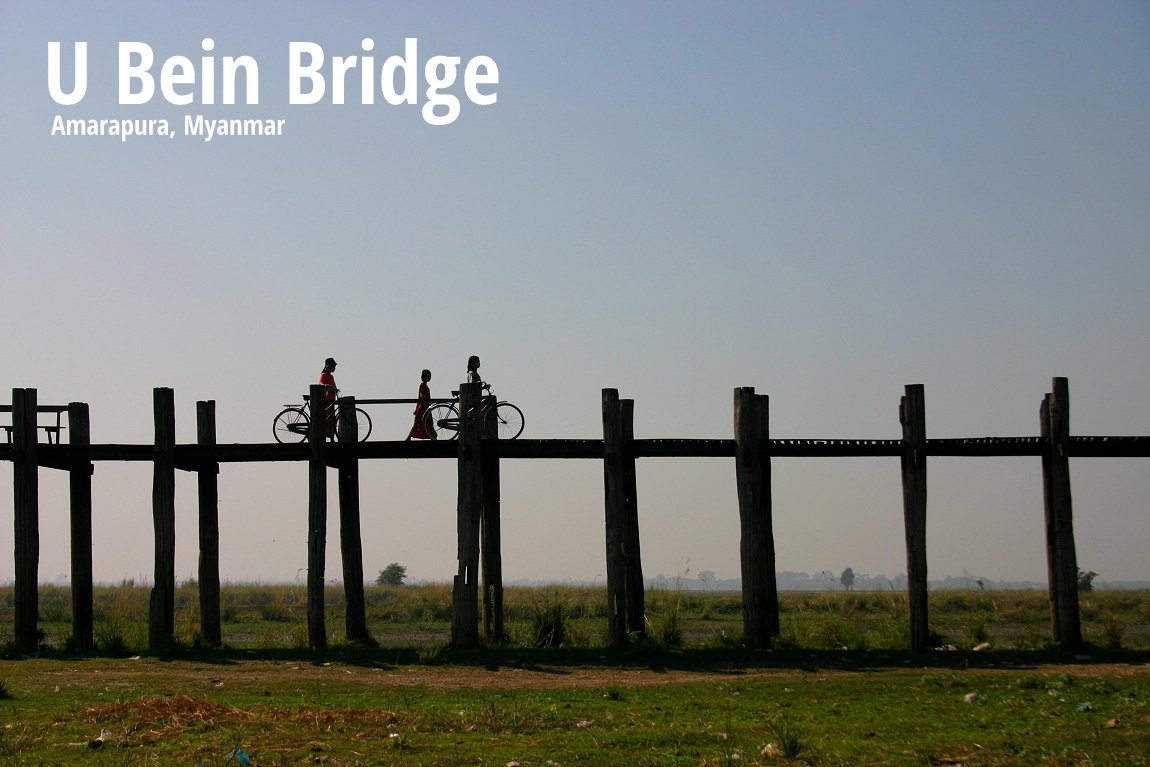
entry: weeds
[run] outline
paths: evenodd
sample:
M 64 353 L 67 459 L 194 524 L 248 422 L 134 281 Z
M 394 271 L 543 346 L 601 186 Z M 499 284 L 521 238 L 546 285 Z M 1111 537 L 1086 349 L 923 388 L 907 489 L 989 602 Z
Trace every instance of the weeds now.
M 960 646 L 964 649 L 971 649 L 983 643 L 987 642 L 990 637 L 985 620 L 978 618 L 966 624 L 963 629 L 963 634 Z
M 1104 620 L 1103 625 L 1103 639 L 1102 646 L 1110 650 L 1117 650 L 1122 649 L 1123 643 L 1123 633 L 1124 629 L 1122 623 L 1113 616 L 1107 615 Z
M 566 638 L 566 610 L 564 604 L 560 601 L 551 601 L 546 599 L 535 608 L 533 630 L 535 646 L 546 646 L 557 647 L 563 645 Z
M 781 633 L 772 643 L 776 649 L 851 650 L 907 650 L 909 601 L 903 592 L 837 592 L 829 593 L 779 593 Z M 930 593 L 931 648 L 951 644 L 966 650 L 985 642 L 1004 649 L 1043 650 L 1052 646 L 1048 597 L 1043 591 Z M 590 647 L 606 645 L 606 590 L 601 586 L 554 585 L 540 588 L 510 587 L 504 588 L 505 645 L 525 647 Z M 659 648 L 704 647 L 736 650 L 742 643 L 742 601 L 739 592 L 688 591 L 681 582 L 668 588 L 653 588 L 646 593 L 645 632 L 635 633 L 633 644 Z M 221 588 L 222 640 L 226 648 L 306 649 L 309 645 L 306 622 L 306 593 L 294 585 L 226 584 Z M 444 643 L 450 640 L 453 595 L 448 584 L 428 584 L 401 588 L 370 586 L 365 590 L 367 621 L 373 636 L 387 647 Z M 121 656 L 143 653 L 149 645 L 148 616 L 149 587 L 130 581 L 93 590 L 94 644 L 99 654 Z M 1150 592 L 1118 592 L 1092 591 L 1083 621 L 1083 635 L 1100 650 L 1150 650 Z M 44 586 L 40 603 L 40 627 L 44 632 L 44 652 L 76 652 L 71 623 L 71 591 L 65 587 Z M 202 644 L 196 586 L 192 584 L 177 589 L 175 633 L 185 648 Z M 21 656 L 4 627 L 13 625 L 12 587 L 0 587 L 0 652 L 6 657 Z M 324 592 L 328 621 L 333 628 L 341 625 L 346 607 L 342 586 L 333 585 Z
M 104 654 L 115 657 L 124 657 L 132 654 L 132 649 L 118 622 L 102 624 L 95 632 L 95 644 L 97 649 Z
M 446 654 L 446 647 L 442 645 L 435 645 L 433 646 L 426 646 L 420 647 L 417 653 L 418 662 L 422 665 L 438 665 L 445 662 Z
M 604 698 L 611 701 L 620 702 L 625 701 L 626 697 L 624 692 L 614 681 L 606 690 L 603 695 Z
M 789 759 L 797 759 L 804 752 L 804 743 L 798 731 L 787 717 L 780 714 L 766 723 L 767 729 L 773 735 L 778 753 Z

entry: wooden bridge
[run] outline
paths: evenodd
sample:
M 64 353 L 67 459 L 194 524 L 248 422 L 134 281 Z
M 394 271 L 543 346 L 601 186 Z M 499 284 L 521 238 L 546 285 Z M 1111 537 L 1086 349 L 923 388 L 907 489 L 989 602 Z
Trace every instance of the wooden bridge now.
M 910 384 L 899 402 L 903 436 L 900 440 L 770 439 L 768 397 L 748 388 L 734 389 L 734 439 L 634 439 L 633 400 L 621 399 L 615 389 L 602 390 L 603 439 L 494 439 L 462 418 L 459 440 L 355 442 L 355 398 L 340 399 L 339 442 L 324 440 L 323 387 L 311 387 L 309 438 L 300 444 L 216 444 L 215 401 L 197 402 L 197 442 L 176 445 L 174 393 L 165 387 L 153 390 L 155 442 L 141 445 L 91 443 L 88 404 L 39 405 L 35 389 L 13 389 L 11 405 L 0 405 L 12 418 L 6 443 L 0 443 L 0 459 L 12 462 L 14 470 L 15 641 L 30 651 L 37 646 L 39 531 L 38 471 L 43 467 L 69 472 L 73 640 L 78 649 L 92 648 L 92 471 L 98 461 L 139 461 L 153 464 L 154 583 L 149 607 L 149 644 L 158 650 L 174 636 L 175 552 L 175 471 L 195 472 L 198 476 L 200 633 L 209 644 L 221 644 L 217 473 L 220 463 L 284 461 L 307 462 L 309 475 L 307 616 L 309 643 L 314 650 L 326 647 L 323 581 L 326 551 L 328 468 L 336 471 L 346 607 L 345 629 L 348 640 L 371 642 L 365 615 L 359 494 L 359 467 L 361 460 L 430 458 L 455 459 L 457 466 L 458 569 L 453 584 L 452 644 L 476 646 L 481 634 L 489 639 L 504 635 L 500 533 L 499 468 L 501 460 L 541 458 L 591 459 L 603 461 L 609 640 L 615 646 L 646 630 L 634 462 L 643 457 L 726 457 L 735 459 L 741 533 L 740 550 L 745 644 L 765 649 L 780 631 L 771 500 L 771 459 L 775 457 L 887 456 L 900 458 L 907 560 L 910 646 L 916 652 L 928 649 L 926 520 L 927 459 L 931 456 L 1038 456 L 1042 461 L 1052 638 L 1067 648 L 1082 644 L 1069 470 L 1070 457 L 1150 457 L 1150 437 L 1095 437 L 1070 435 L 1068 382 L 1056 377 L 1040 408 L 1039 437 L 926 438 L 924 387 Z M 460 385 L 461 412 L 483 397 L 479 386 Z M 37 418 L 42 412 L 57 420 L 44 426 Z

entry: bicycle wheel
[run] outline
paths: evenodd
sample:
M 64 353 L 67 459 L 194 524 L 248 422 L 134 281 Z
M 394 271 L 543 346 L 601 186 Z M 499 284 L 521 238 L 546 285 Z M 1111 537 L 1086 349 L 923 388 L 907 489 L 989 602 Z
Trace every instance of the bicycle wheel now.
M 357 434 L 357 441 L 362 442 L 366 441 L 372 429 L 372 423 L 370 417 L 362 408 L 355 407 Z
M 307 437 L 310 423 L 308 415 L 302 408 L 286 408 L 277 415 L 273 423 L 273 433 L 277 442 L 284 443 L 296 443 L 304 441 Z
M 439 433 L 440 438 L 451 439 L 457 439 L 459 432 L 459 426 L 458 411 L 453 403 L 437 403 L 430 406 L 425 412 L 423 418 L 423 424 L 426 434 L 432 434 Z
M 502 440 L 509 440 L 517 438 L 523 431 L 525 421 L 522 411 L 516 406 L 509 402 L 499 402 L 496 407 L 488 410 L 485 416 L 485 427 L 488 434 Z
M 358 430 L 358 437 L 360 442 L 366 441 L 372 430 L 372 422 L 370 416 L 362 409 L 357 407 L 356 411 Z

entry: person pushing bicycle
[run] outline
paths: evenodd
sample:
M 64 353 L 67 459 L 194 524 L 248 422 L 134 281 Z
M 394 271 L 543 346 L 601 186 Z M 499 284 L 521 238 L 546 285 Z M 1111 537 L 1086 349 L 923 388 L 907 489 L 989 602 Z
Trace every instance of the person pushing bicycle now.
M 482 390 L 489 392 L 491 387 L 482 380 L 478 370 L 481 363 L 480 358 L 476 355 L 471 355 L 468 360 L 467 367 L 467 375 L 466 382 L 469 384 L 479 384 Z M 472 405 L 472 411 L 476 408 L 478 403 Z

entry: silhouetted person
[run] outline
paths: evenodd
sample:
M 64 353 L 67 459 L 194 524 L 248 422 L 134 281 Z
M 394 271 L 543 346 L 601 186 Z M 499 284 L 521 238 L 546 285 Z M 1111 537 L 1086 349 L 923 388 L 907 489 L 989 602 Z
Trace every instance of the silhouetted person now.
M 325 388 L 324 396 L 325 400 L 325 435 L 329 438 L 334 438 L 335 432 L 335 403 L 337 399 L 338 390 L 333 374 L 337 364 L 336 360 L 330 357 L 325 360 L 324 367 L 319 376 L 318 383 Z
M 429 428 L 425 428 L 424 421 L 424 416 L 430 406 L 431 395 L 428 383 L 431 379 L 431 370 L 423 369 L 421 376 L 421 381 L 418 391 L 418 399 L 414 413 L 414 421 L 406 440 L 417 439 L 438 439 L 433 424 Z

